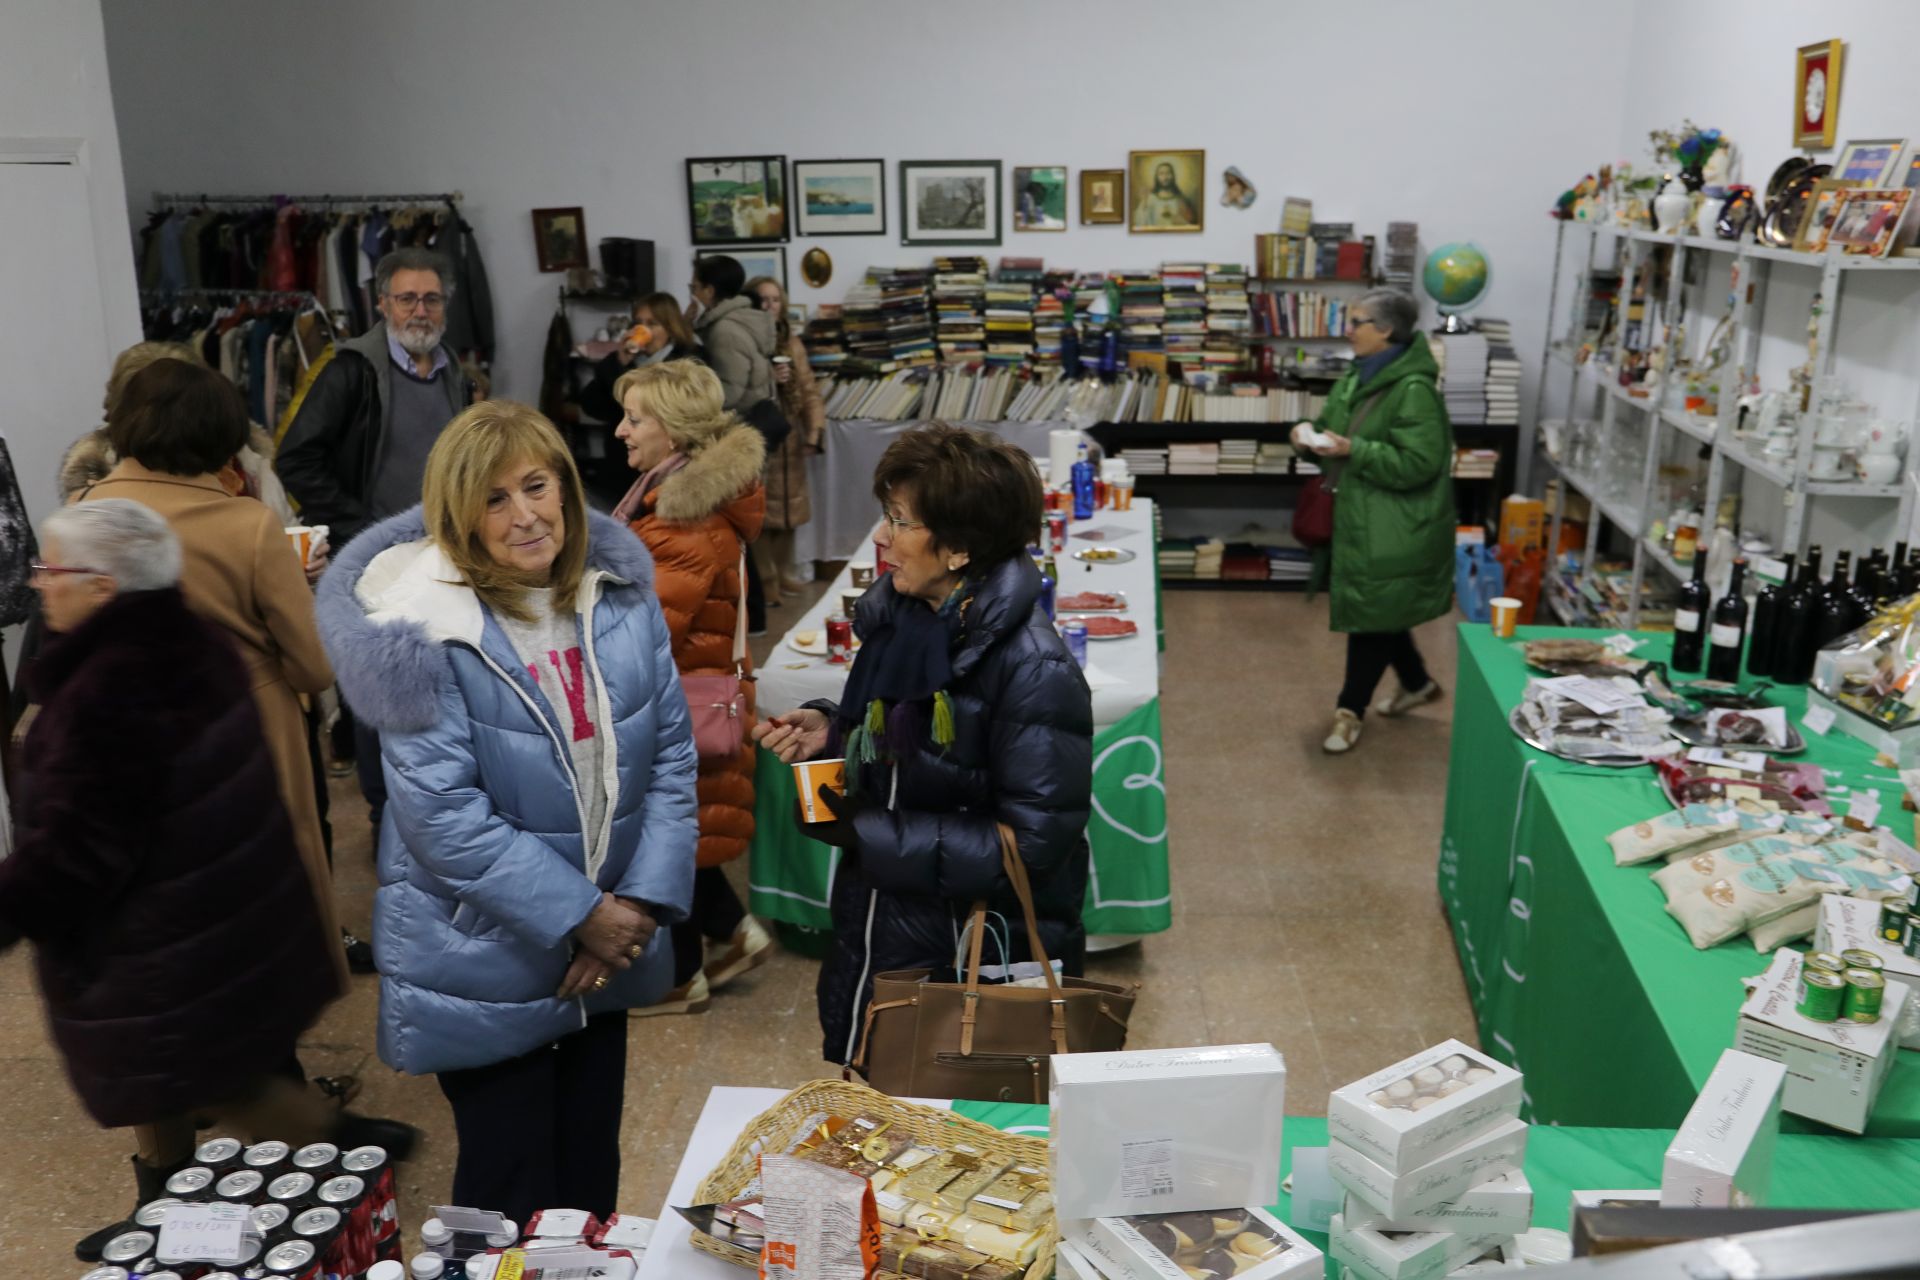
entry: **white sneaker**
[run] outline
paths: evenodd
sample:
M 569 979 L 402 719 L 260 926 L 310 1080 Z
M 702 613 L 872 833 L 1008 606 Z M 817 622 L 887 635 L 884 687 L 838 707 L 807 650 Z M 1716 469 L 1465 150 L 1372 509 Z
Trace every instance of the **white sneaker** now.
M 1375 713 L 1387 717 L 1397 717 L 1419 706 L 1440 700 L 1444 693 L 1436 681 L 1430 679 L 1421 689 L 1410 691 L 1403 689 L 1394 694 L 1381 697 L 1371 708 Z
M 698 972 L 686 983 L 670 991 L 656 1005 L 628 1010 L 631 1019 L 666 1015 L 695 1014 L 705 1012 L 711 1004 L 709 984 L 704 972 Z
M 1351 750 L 1360 738 L 1362 726 L 1361 718 L 1348 709 L 1340 708 L 1336 712 L 1330 733 L 1323 743 L 1323 751 L 1332 754 L 1340 754 Z
M 747 915 L 733 933 L 728 949 L 705 963 L 703 973 L 711 990 L 718 990 L 743 974 L 765 963 L 772 956 L 773 938 L 752 915 Z

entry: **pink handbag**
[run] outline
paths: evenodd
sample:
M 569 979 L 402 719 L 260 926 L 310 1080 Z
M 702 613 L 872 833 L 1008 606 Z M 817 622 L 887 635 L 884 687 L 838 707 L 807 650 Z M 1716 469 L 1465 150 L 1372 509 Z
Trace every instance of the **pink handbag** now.
M 746 652 L 746 551 L 743 543 L 739 575 L 741 586 L 731 673 L 716 675 L 684 675 L 680 677 L 688 707 L 697 755 L 703 761 L 725 761 L 737 757 L 744 745 L 747 726 L 746 696 L 742 686 L 742 667 Z

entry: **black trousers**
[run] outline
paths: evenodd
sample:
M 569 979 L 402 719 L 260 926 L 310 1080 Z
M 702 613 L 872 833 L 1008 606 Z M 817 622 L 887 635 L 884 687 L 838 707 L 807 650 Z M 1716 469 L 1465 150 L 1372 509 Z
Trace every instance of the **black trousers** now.
M 1403 689 L 1410 691 L 1423 688 L 1431 678 L 1408 630 L 1379 633 L 1349 633 L 1345 680 L 1336 705 L 1363 718 L 1381 677 L 1389 666 L 1393 668 Z
M 489 1066 L 438 1073 L 438 1083 L 453 1109 L 458 1145 L 451 1203 L 500 1211 L 525 1229 L 534 1211 L 544 1207 L 582 1208 L 603 1219 L 617 1208 L 628 1015 L 620 1011 L 594 1016 L 583 1029 L 525 1055 Z
M 371 823 L 377 836 L 387 796 L 381 759 L 378 731 L 365 722 L 356 718 L 353 724 L 355 749 L 354 760 L 357 778 L 363 795 L 369 806 Z
M 675 964 L 675 987 L 690 981 L 701 970 L 704 959 L 704 940 L 724 942 L 730 939 L 747 914 L 720 866 L 697 869 L 689 919 L 670 928 Z
M 765 632 L 767 625 L 766 611 L 767 601 L 765 589 L 754 555 L 748 554 L 746 561 L 746 593 L 749 632 Z

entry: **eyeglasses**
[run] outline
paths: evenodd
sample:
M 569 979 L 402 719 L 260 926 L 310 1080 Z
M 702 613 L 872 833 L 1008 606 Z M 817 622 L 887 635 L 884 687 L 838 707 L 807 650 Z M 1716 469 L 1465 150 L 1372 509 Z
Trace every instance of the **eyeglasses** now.
M 1348 319 L 1348 328 L 1355 329 L 1366 326 L 1377 326 L 1377 322 L 1371 317 L 1364 316 L 1350 315 Z
M 901 519 L 896 517 L 889 511 L 883 508 L 881 512 L 883 519 L 891 528 L 892 532 L 896 534 L 902 531 L 912 529 L 921 529 L 927 527 L 924 522 Z
M 404 313 L 411 312 L 418 306 L 423 305 L 429 313 L 442 311 L 446 301 L 446 295 L 438 293 L 418 294 L 413 293 L 387 294 L 388 300 L 394 304 Z
M 32 574 L 40 576 L 72 575 L 91 576 L 105 576 L 98 570 L 90 568 L 50 564 L 36 559 L 28 563 Z

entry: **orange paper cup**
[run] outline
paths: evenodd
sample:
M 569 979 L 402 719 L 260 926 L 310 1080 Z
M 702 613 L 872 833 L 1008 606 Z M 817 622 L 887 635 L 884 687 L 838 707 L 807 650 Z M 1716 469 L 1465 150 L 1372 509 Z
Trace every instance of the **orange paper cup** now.
M 825 786 L 840 794 L 844 794 L 845 759 L 833 759 L 796 762 L 792 766 L 803 819 L 807 824 L 834 821 L 834 816 L 819 799 L 819 788 Z
M 304 526 L 286 526 L 284 531 L 294 547 L 303 567 L 309 563 L 314 529 Z
M 1498 597 L 1490 601 L 1492 631 L 1499 638 L 1510 638 L 1514 636 L 1522 605 L 1520 600 L 1509 597 Z

